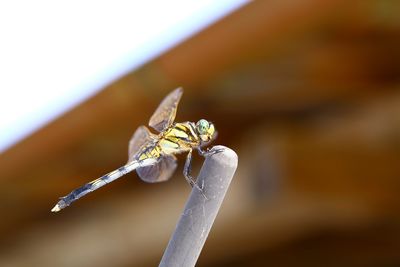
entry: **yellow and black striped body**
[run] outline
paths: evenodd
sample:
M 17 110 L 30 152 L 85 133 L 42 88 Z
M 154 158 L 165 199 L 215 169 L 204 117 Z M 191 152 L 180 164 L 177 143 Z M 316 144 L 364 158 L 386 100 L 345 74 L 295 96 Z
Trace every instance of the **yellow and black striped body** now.
M 141 149 L 139 153 L 137 154 L 136 159 L 137 160 L 141 161 L 150 158 L 158 158 L 163 155 L 162 154 L 161 149 L 157 143 L 155 144 L 147 144 L 142 148 Z
M 166 154 L 175 154 L 189 151 L 191 149 L 196 147 L 200 145 L 200 139 L 196 133 L 195 126 L 192 122 L 185 122 L 183 123 L 178 123 L 174 124 L 168 129 L 163 133 L 158 143 L 162 151 Z
M 152 144 L 149 144 L 142 148 L 140 152 L 137 155 L 137 160 L 143 160 L 149 158 L 157 158 L 163 155 L 177 154 L 185 152 L 200 145 L 200 140 L 195 130 L 195 125 L 191 122 L 186 122 L 182 123 L 176 123 L 161 133 L 156 139 L 159 139 Z

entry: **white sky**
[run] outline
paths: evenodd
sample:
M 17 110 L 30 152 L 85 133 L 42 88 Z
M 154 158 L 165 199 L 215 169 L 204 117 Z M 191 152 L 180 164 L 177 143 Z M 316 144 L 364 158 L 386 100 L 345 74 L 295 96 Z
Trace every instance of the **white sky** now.
M 50 121 L 95 93 L 108 83 L 158 55 L 213 22 L 249 1 L 249 0 L 164 0 L 121 1 L 117 0 L 93 1 L 15 0 L 0 1 L 0 153 L 6 149 Z

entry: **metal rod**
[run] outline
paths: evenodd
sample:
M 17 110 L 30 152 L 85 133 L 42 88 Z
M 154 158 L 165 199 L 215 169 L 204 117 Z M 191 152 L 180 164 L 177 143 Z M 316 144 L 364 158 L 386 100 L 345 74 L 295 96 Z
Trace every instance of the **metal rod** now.
M 204 196 L 197 187 L 194 187 L 186 204 L 183 212 L 161 260 L 159 267 L 167 267 L 178 266 L 191 267 L 195 265 L 212 226 L 237 167 L 238 161 L 237 154 L 232 150 L 223 146 L 214 146 L 210 151 L 220 150 L 222 151 L 208 156 L 207 155 L 197 180 L 198 185 L 203 188 Z

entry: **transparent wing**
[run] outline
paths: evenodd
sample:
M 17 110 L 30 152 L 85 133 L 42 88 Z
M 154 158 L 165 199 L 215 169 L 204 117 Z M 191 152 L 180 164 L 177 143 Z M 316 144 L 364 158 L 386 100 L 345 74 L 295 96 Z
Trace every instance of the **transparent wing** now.
M 142 180 L 149 183 L 162 182 L 167 180 L 170 179 L 175 170 L 177 166 L 177 161 L 175 156 L 173 155 L 163 155 L 159 160 L 157 164 L 151 166 L 143 167 L 136 169 L 137 173 Z
M 160 132 L 171 126 L 175 118 L 178 104 L 183 93 L 183 88 L 177 88 L 168 95 L 166 96 L 152 116 L 149 121 L 149 126 Z
M 177 166 L 177 161 L 175 156 L 171 155 L 164 155 L 159 158 L 157 163 L 151 166 L 144 167 L 140 167 L 136 170 L 140 178 L 145 181 L 150 183 L 166 181 L 171 177 L 175 170 Z M 156 136 L 149 131 L 147 127 L 141 125 L 135 132 L 132 137 L 129 143 L 129 158 L 128 163 L 136 160 L 137 155 L 140 150 L 143 146 L 154 142 Z M 149 146 L 148 149 L 152 149 L 152 146 Z
M 135 159 L 135 156 L 140 149 L 144 144 L 148 144 L 149 142 L 153 142 L 155 135 L 150 132 L 147 127 L 143 126 L 139 126 L 133 135 L 129 142 L 128 157 L 128 162 L 130 162 Z

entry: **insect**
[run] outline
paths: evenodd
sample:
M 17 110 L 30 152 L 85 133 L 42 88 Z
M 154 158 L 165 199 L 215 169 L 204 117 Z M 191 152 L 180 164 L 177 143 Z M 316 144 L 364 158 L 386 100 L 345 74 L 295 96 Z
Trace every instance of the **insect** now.
M 136 130 L 129 142 L 128 160 L 127 164 L 105 175 L 74 190 L 67 195 L 61 198 L 51 211 L 57 212 L 64 208 L 85 195 L 109 183 L 134 170 L 135 170 L 142 180 L 152 183 L 166 181 L 171 177 L 177 166 L 175 154 L 187 153 L 186 161 L 184 167 L 183 174 L 190 185 L 202 190 L 195 182 L 190 174 L 191 170 L 192 154 L 193 149 L 197 149 L 200 155 L 204 156 L 218 152 L 220 151 L 209 150 L 203 151 L 202 147 L 206 145 L 215 138 L 217 134 L 214 124 L 204 119 L 200 119 L 197 123 L 191 122 L 174 123 L 178 104 L 183 93 L 183 88 L 177 88 L 165 97 L 152 116 L 149 121 L 148 125 L 158 132 L 158 134 L 151 133 L 147 127 L 141 126 Z

